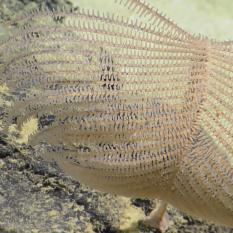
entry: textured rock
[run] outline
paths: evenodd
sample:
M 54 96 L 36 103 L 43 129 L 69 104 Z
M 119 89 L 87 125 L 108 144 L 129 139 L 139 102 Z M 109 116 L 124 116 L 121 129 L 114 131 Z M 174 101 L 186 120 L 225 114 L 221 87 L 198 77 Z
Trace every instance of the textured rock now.
M 148 214 L 152 209 L 153 201 L 137 199 L 129 199 L 101 193 L 84 188 L 79 183 L 64 175 L 56 165 L 56 164 L 44 162 L 31 148 L 21 148 L 21 152 L 11 146 L 7 145 L 1 139 L 0 144 L 1 157 L 0 162 L 0 232 L 77 232 L 116 232 L 120 229 L 124 232 L 155 232 L 157 231 L 145 226 L 139 221 L 138 225 L 136 221 L 143 211 Z M 233 232 L 232 230 L 211 225 L 209 225 L 202 221 L 195 220 L 185 215 L 182 215 L 170 206 L 169 210 L 170 222 L 170 226 L 167 232 L 197 233 L 212 232 L 224 232 L 228 233 Z

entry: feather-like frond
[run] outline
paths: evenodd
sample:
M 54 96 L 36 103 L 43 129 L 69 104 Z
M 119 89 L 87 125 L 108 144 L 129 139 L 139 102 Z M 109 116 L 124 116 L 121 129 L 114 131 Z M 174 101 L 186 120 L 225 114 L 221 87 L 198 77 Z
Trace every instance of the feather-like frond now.
M 213 41 L 187 33 L 148 4 L 140 0 L 122 0 L 117 2 L 128 7 L 145 19 L 131 20 L 127 18 L 100 12 L 80 9 L 74 10 L 60 9 L 52 11 L 46 9 L 36 10 L 17 17 L 7 24 L 10 28 L 9 36 L 0 42 L 0 91 L 2 130 L 12 132 L 18 130 L 20 137 L 34 146 L 39 145 L 45 149 L 44 158 L 54 158 L 63 169 L 81 181 L 103 190 L 133 196 L 157 197 L 177 205 L 182 209 L 215 221 L 230 225 L 228 215 L 232 217 L 233 137 L 232 96 L 233 82 L 233 43 Z M 223 167 L 219 169 L 218 174 L 228 174 L 217 177 L 211 169 L 203 170 L 207 166 L 217 169 L 217 163 L 224 163 Z M 30 119 L 38 125 L 30 130 L 24 130 Z M 223 191 L 209 188 L 209 184 L 214 185 L 215 181 Z M 201 197 L 206 195 L 212 200 L 211 204 L 206 203 Z M 212 211 L 213 206 L 225 215 L 217 216 L 216 211 Z M 193 204 L 186 199 L 186 193 L 193 197 Z M 203 210 L 201 206 L 207 206 L 208 211 Z M 200 172 L 198 166 L 204 167 Z M 217 162 L 213 163 L 215 156 Z M 188 177 L 193 183 L 189 183 Z

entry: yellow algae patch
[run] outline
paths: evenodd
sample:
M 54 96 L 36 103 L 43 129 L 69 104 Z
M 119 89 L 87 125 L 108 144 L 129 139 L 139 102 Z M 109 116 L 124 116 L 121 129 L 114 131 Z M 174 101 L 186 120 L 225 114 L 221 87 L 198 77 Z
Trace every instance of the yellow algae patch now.
M 59 212 L 56 210 L 53 210 L 49 211 L 48 215 L 51 217 L 55 217 L 59 215 Z
M 94 233 L 93 227 L 91 223 L 88 223 L 84 232 L 85 233 Z
M 13 125 L 10 125 L 8 130 L 10 134 L 11 133 L 15 133 L 18 132 L 17 127 L 17 125 L 15 124 L 11 124 Z
M 124 201 L 126 205 L 124 210 L 120 217 L 119 222 L 119 230 L 123 232 L 136 232 L 136 231 L 138 227 L 138 221 L 139 221 L 145 218 L 145 215 L 142 209 L 136 207 L 131 204 L 130 199 L 122 197 L 122 201 Z
M 34 229 L 32 229 L 32 233 L 38 233 L 39 231 L 40 230 Z
M 4 163 L 1 159 L 0 162 L 0 169 L 2 169 L 5 164 L 5 161 Z
M 9 89 L 6 84 L 2 84 L 4 85 L 0 85 L 0 93 L 7 93 Z
M 15 141 L 21 144 L 24 143 L 27 143 L 30 136 L 36 133 L 36 132 L 38 128 L 38 119 L 33 117 L 31 118 L 25 122 L 24 122 L 20 131 L 20 135 L 19 139 L 18 139 Z
M 9 107 L 13 106 L 12 105 L 11 101 L 9 101 L 5 100 L 3 96 L 0 95 L 0 106 Z M 6 84 L 1 84 L 0 87 L 0 94 L 2 94 L 9 95 L 8 90 L 9 92 L 9 89 Z

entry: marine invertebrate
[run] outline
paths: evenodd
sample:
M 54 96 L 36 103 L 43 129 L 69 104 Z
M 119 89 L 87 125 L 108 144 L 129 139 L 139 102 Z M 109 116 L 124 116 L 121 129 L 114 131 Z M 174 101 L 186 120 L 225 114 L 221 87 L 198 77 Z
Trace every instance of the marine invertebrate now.
M 8 24 L 13 27 L 8 38 L 0 43 L 1 63 L 1 85 L 7 85 L 8 95 L 4 92 L 2 98 L 13 103 L 5 111 L 2 117 L 4 131 L 12 124 L 19 128 L 30 119 L 36 118 L 38 126 L 37 132 L 29 137 L 29 143 L 33 145 L 43 142 L 50 144 L 46 147 L 45 158 L 54 158 L 65 171 L 76 179 L 100 190 L 127 196 L 158 198 L 177 207 L 182 210 L 217 223 L 233 227 L 233 156 L 232 129 L 233 123 L 231 102 L 232 94 L 232 61 L 233 42 L 218 42 L 187 33 L 148 5 L 139 0 L 122 1 L 137 12 L 143 19 L 133 20 L 88 10 L 59 10 L 51 12 L 45 9 L 20 16 Z M 161 217 L 158 213 L 164 213 L 165 205 L 162 204 L 158 212 L 151 217 Z

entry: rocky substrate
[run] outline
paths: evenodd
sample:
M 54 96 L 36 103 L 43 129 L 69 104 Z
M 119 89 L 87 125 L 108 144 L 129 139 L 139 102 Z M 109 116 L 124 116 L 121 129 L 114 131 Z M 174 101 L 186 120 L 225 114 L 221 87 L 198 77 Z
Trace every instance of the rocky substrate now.
M 126 232 L 159 232 L 154 229 L 144 226 L 142 222 L 143 212 L 147 214 L 151 211 L 153 203 L 149 200 L 135 199 L 129 199 L 98 192 L 85 188 L 71 178 L 63 174 L 56 164 L 43 161 L 40 156 L 32 148 L 24 147 L 19 150 L 5 142 L 3 138 L 0 141 L 0 232 L 16 233 L 43 232 L 94 232 L 103 233 Z M 182 214 L 169 206 L 170 226 L 167 232 L 192 233 L 216 232 L 232 233 L 233 231 L 229 229 L 206 224 L 205 222 L 197 220 Z

